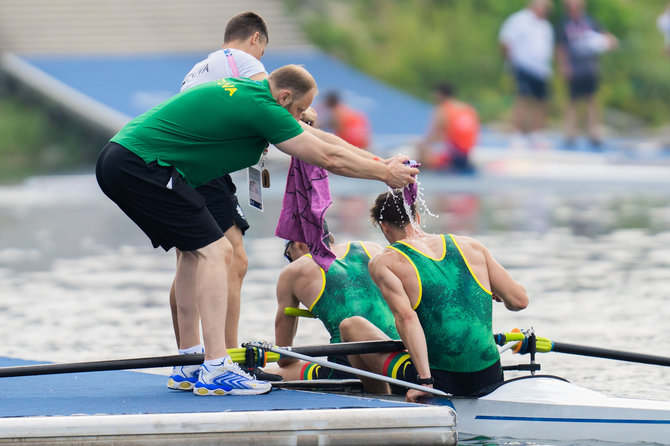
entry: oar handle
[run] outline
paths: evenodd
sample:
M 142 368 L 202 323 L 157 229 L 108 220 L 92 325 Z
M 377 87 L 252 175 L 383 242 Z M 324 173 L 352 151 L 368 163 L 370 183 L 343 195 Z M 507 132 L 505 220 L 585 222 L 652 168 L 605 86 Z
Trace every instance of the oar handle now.
M 294 352 L 310 356 L 327 356 L 348 355 L 372 353 L 387 353 L 399 351 L 404 349 L 403 341 L 389 340 L 387 341 L 363 341 L 355 342 L 337 343 L 326 345 L 305 346 L 297 347 L 280 347 L 288 351 Z
M 312 318 L 316 318 L 316 316 L 310 311 L 306 309 L 302 309 L 293 307 L 285 307 L 284 310 L 284 314 L 289 316 L 300 317 Z

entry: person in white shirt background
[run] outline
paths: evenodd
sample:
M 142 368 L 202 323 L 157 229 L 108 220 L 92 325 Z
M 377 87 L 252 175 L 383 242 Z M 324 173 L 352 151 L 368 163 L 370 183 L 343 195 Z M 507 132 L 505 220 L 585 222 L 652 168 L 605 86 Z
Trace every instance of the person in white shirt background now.
M 517 88 L 513 114 L 513 123 L 516 133 L 514 142 L 525 145 L 528 140 L 535 147 L 543 148 L 549 145 L 548 140 L 541 134 L 546 125 L 547 101 L 549 94 L 549 81 L 553 73 L 552 66 L 554 43 L 554 31 L 547 17 L 553 5 L 551 0 L 531 0 L 526 8 L 513 14 L 504 21 L 499 34 L 499 40 L 504 57 L 515 78 Z

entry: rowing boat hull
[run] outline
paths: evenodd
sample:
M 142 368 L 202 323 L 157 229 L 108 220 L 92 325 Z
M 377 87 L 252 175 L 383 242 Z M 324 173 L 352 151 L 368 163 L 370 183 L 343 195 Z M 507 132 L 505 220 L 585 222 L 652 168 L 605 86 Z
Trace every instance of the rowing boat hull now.
M 528 376 L 507 381 L 490 394 L 479 398 L 466 398 L 454 397 L 450 399 L 431 398 L 430 403 L 451 405 L 456 411 L 459 436 L 465 434 L 524 439 L 571 441 L 586 440 L 613 441 L 621 443 L 650 442 L 670 445 L 670 402 L 612 397 L 575 385 L 561 378 L 549 376 Z

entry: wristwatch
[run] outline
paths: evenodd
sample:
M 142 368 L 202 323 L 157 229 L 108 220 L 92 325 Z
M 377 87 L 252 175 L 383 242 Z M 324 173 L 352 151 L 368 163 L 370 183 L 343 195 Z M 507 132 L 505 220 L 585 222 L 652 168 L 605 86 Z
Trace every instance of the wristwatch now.
M 432 376 L 427 378 L 421 378 L 418 376 L 417 375 L 416 383 L 420 385 L 430 385 L 434 384 L 434 379 Z

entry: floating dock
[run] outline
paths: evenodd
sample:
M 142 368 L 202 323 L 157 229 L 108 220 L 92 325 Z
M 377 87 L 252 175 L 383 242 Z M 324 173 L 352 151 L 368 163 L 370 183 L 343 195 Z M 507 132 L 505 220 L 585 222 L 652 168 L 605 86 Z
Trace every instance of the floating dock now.
M 168 390 L 165 376 L 131 371 L 107 371 L 86 373 L 0 378 L 0 443 L 43 444 L 112 444 L 116 445 L 159 444 L 311 445 L 409 445 L 456 444 L 455 412 L 450 408 L 403 403 L 372 398 L 282 389 L 274 389 L 270 394 L 255 396 L 226 396 L 198 397 L 189 392 Z M 36 364 L 28 361 L 0 357 L 0 367 Z

